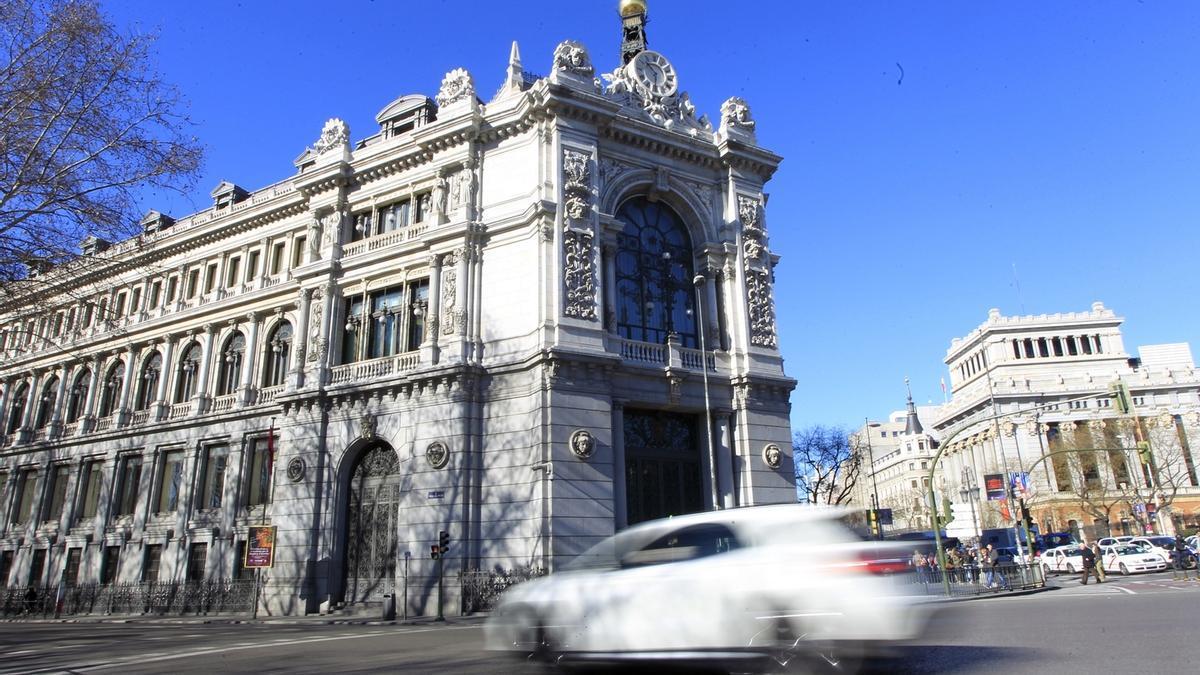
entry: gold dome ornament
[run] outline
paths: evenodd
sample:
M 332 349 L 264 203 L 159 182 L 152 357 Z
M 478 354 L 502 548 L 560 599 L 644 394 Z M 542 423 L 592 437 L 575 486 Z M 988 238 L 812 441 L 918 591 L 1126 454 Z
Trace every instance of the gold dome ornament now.
M 647 14 L 647 3 L 643 0 L 620 0 L 618 8 L 621 17 L 631 17 L 640 14 Z

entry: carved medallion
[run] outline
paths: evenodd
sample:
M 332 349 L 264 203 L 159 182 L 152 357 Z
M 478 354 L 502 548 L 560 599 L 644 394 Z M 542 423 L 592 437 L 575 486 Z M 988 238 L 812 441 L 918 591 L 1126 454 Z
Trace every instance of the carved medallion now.
M 765 464 L 772 469 L 779 469 L 782 463 L 782 452 L 780 448 L 777 444 L 772 443 L 765 446 L 762 452 L 762 457 Z
M 587 460 L 593 455 L 596 443 L 594 438 L 590 432 L 583 429 L 578 429 L 570 436 L 570 447 L 573 454 L 581 460 Z
M 288 463 L 286 469 L 286 475 L 289 480 L 294 483 L 299 483 L 304 479 L 306 471 L 306 462 L 300 457 L 293 457 Z
M 449 456 L 449 450 L 446 444 L 440 441 L 434 441 L 427 446 L 426 454 L 426 458 L 432 469 L 442 469 L 448 464 Z
M 475 96 L 475 91 L 473 79 L 469 72 L 462 68 L 456 68 L 445 75 L 436 98 L 437 106 L 443 107 L 466 100 L 473 100 Z

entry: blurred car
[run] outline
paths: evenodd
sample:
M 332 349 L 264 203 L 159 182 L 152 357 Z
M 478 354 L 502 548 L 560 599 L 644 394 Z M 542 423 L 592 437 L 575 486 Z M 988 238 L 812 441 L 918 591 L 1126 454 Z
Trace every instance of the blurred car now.
M 778 668 L 791 662 L 848 672 L 870 648 L 921 635 L 932 606 L 903 594 L 905 587 L 889 574 L 905 570 L 904 544 L 862 541 L 839 522 L 845 511 L 792 504 L 751 507 L 687 515 L 635 525 L 597 544 L 558 573 L 509 588 L 484 627 L 487 648 L 560 664 L 613 664 L 642 661 L 658 664 Z
M 1150 552 L 1162 555 L 1165 560 L 1173 560 L 1174 542 L 1174 538 L 1167 536 L 1146 536 L 1132 538 L 1126 544 L 1143 548 Z
M 1042 553 L 1040 557 L 1044 574 L 1059 573 L 1073 574 L 1083 568 L 1081 549 L 1079 545 L 1073 544 L 1050 549 Z
M 1104 547 L 1128 544 L 1135 537 L 1131 535 L 1121 535 L 1123 536 L 1105 537 L 1098 540 L 1099 546 Z
M 1165 570 L 1168 566 L 1167 560 L 1158 553 L 1150 552 L 1138 546 L 1123 544 L 1124 545 L 1105 546 L 1101 547 L 1103 565 L 1104 570 L 1110 573 L 1118 571 L 1123 575 L 1127 575 L 1137 572 L 1149 572 Z

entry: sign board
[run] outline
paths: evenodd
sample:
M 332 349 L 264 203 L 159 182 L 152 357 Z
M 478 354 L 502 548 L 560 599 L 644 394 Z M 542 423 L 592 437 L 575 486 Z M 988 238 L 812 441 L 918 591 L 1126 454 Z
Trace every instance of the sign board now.
M 1135 514 L 1140 515 L 1145 515 L 1146 511 L 1145 505 L 1141 503 L 1134 503 L 1133 508 Z
M 1014 493 L 1018 498 L 1023 499 L 1029 497 L 1029 474 L 1025 472 L 1013 472 L 1009 474 L 1010 480 L 1010 485 Z
M 249 526 L 244 564 L 244 568 L 268 568 L 273 567 L 276 537 L 276 526 Z
M 443 499 L 445 495 L 445 490 L 434 490 L 428 492 L 428 499 Z
M 878 509 L 878 522 L 882 525 L 893 525 L 893 512 L 891 508 L 884 508 L 882 509 Z
M 984 474 L 984 484 L 988 501 L 1001 500 L 1006 500 L 1005 482 L 1003 474 Z

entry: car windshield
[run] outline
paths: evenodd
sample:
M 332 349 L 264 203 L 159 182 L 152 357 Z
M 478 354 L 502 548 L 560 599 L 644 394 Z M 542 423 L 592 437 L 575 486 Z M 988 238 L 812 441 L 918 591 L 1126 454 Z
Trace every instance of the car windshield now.
M 1163 537 L 1153 537 L 1148 539 L 1149 542 L 1157 546 L 1162 547 L 1168 547 L 1174 545 L 1174 539 L 1170 537 L 1161 536 Z
M 1144 550 L 1134 546 L 1121 546 L 1114 549 L 1117 554 L 1122 555 L 1133 555 L 1138 554 L 1144 552 Z

